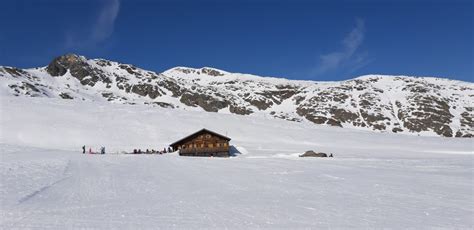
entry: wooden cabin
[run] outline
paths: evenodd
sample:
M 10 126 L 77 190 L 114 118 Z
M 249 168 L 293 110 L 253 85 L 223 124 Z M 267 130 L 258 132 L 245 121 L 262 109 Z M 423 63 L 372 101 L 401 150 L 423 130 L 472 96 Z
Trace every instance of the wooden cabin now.
M 180 156 L 204 156 L 229 157 L 230 153 L 229 152 L 230 147 L 229 144 L 230 138 L 225 136 L 206 129 L 202 129 L 171 144 L 170 145 L 174 150 L 178 150 Z

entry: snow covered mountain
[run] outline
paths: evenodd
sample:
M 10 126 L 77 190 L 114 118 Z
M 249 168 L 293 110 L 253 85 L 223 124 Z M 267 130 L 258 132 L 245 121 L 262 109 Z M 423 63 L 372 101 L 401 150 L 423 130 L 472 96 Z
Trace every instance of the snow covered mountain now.
M 343 82 L 323 82 L 297 81 L 230 73 L 210 68 L 195 69 L 179 67 L 160 74 L 105 60 L 88 60 L 75 54 L 56 58 L 48 67 L 23 70 L 9 67 L 0 67 L 0 229 L 287 229 L 365 229 L 369 228 L 432 229 L 474 229 L 474 199 L 472 195 L 474 159 L 472 138 L 441 138 L 437 136 L 472 136 L 472 83 L 430 78 L 367 76 Z M 235 158 L 205 157 L 180 157 L 177 152 L 164 154 L 121 154 L 136 149 L 160 149 L 204 127 L 230 137 L 231 150 Z M 334 154 L 333 158 L 298 157 L 307 150 Z M 106 154 L 81 154 L 84 145 L 93 152 L 106 146 Z
M 131 65 L 100 59 L 90 59 L 74 54 L 68 54 L 54 59 L 48 66 L 30 69 L 20 69 L 12 67 L 0 67 L 0 95 L 5 96 L 20 96 L 62 98 L 66 100 L 103 101 L 127 104 L 144 104 L 174 109 L 197 110 L 251 116 L 266 116 L 296 122 L 311 122 L 317 124 L 378 131 L 425 135 L 437 135 L 449 137 L 472 137 L 474 133 L 473 125 L 474 113 L 474 84 L 470 83 L 439 78 L 372 75 L 362 76 L 351 80 L 336 82 L 299 81 L 280 78 L 261 77 L 247 74 L 231 73 L 208 67 L 198 69 L 183 67 L 176 67 L 161 73 L 141 69 Z

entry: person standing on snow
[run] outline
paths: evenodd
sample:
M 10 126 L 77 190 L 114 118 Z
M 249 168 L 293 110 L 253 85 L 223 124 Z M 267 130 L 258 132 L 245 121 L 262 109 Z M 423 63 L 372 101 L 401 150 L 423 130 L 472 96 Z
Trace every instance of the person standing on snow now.
M 86 151 L 85 146 L 84 144 L 82 147 L 82 152 L 84 155 Z

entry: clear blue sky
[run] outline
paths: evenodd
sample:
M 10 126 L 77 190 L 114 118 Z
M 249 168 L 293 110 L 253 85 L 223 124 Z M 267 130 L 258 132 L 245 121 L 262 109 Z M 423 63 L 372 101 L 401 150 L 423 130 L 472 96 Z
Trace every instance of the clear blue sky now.
M 203 67 L 209 66 L 233 72 L 249 73 L 266 76 L 278 76 L 293 79 L 328 80 L 340 80 L 371 73 L 445 77 L 473 82 L 473 15 L 474 9 L 472 1 L 448 0 L 429 1 L 425 0 L 339 1 L 273 1 L 267 0 L 245 1 L 191 1 L 99 0 L 95 1 L 75 0 L 2 0 L 2 8 L 0 16 L 0 65 L 27 67 L 45 66 L 56 56 L 66 53 L 77 53 L 90 58 L 103 58 L 136 65 L 142 68 L 160 72 L 175 66 Z

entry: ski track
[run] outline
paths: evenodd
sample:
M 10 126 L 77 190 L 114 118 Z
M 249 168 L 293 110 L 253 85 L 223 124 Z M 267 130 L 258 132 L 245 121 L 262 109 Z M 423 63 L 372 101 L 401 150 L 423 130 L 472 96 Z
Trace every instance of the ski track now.
M 54 182 L 39 189 L 25 196 L 19 200 L 18 199 L 18 204 L 21 204 L 31 199 L 41 193 L 55 185 L 62 182 L 70 177 L 71 176 L 65 176 L 67 171 L 68 171 L 71 163 L 71 161 L 69 160 L 62 174 L 63 176 L 64 177 Z
M 21 204 L 29 200 L 39 194 L 50 188 L 55 185 L 62 182 L 63 181 L 69 178 L 67 177 L 65 178 L 63 178 L 51 184 L 41 188 L 26 196 L 22 198 L 18 201 L 18 204 Z

